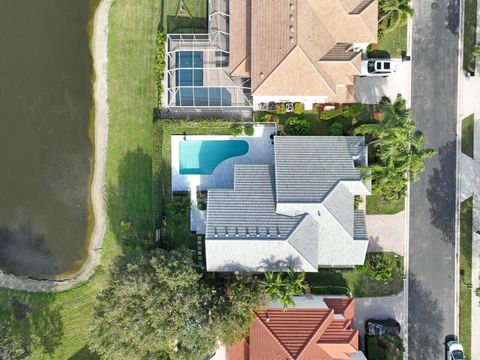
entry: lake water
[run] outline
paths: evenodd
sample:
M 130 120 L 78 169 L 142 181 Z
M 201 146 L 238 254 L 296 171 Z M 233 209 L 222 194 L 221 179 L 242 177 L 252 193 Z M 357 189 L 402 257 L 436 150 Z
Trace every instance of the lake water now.
M 51 278 L 79 269 L 85 256 L 88 233 L 88 214 L 90 162 L 93 148 L 89 136 L 89 130 L 92 89 L 90 80 L 92 71 L 88 42 L 89 38 L 87 28 L 91 7 L 90 0 L 0 0 L 0 209 L 0 269 L 14 273 L 39 278 Z

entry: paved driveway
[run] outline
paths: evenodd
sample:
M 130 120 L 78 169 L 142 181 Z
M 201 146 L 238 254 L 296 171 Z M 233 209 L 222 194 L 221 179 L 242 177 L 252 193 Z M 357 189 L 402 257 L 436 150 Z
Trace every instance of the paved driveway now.
M 378 104 L 382 96 L 388 96 L 393 101 L 399 92 L 409 103 L 410 95 L 410 85 L 411 63 L 410 61 L 403 62 L 397 59 L 398 60 L 393 60 L 397 66 L 396 72 L 387 77 L 358 77 L 356 81 L 356 96 L 358 101 L 365 104 Z
M 405 212 L 403 211 L 394 215 L 366 215 L 366 224 L 369 237 L 368 252 L 387 252 L 391 251 L 403 256 L 405 255 Z
M 455 331 L 455 238 L 456 190 L 456 135 L 458 72 L 458 33 L 460 2 L 456 0 L 447 1 L 413 1 L 416 14 L 413 18 L 412 61 L 412 110 L 414 121 L 425 136 L 426 146 L 437 149 L 438 155 L 426 162 L 426 168 L 420 180 L 412 185 L 410 196 L 409 296 L 409 359 L 443 359 L 445 355 L 443 344 L 447 335 L 452 335 Z
M 404 291 L 399 294 L 394 296 L 369 298 L 355 298 L 355 326 L 359 331 L 362 337 L 365 333 L 365 324 L 367 320 L 371 318 L 378 319 L 394 318 L 399 322 L 402 329 L 401 334 L 402 337 L 405 327 L 404 295 Z

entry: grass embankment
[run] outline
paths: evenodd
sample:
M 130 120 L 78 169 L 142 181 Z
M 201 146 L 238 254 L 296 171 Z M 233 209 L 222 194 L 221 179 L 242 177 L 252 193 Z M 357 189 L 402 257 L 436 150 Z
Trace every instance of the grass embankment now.
M 0 317 L 8 322 L 21 337 L 32 339 L 32 359 L 91 359 L 95 357 L 89 353 L 85 346 L 89 336 L 89 324 L 95 297 L 102 290 L 105 280 L 105 270 L 115 256 L 121 252 L 115 225 L 112 220 L 123 218 L 131 222 L 138 229 L 149 224 L 148 220 L 151 215 L 151 164 L 152 142 L 152 111 L 156 104 L 154 89 L 154 75 L 153 70 L 155 47 L 155 39 L 161 7 L 161 0 L 116 0 L 110 13 L 109 62 L 109 95 L 110 119 L 107 167 L 106 172 L 107 184 L 108 213 L 110 221 L 103 247 L 102 263 L 90 281 L 69 291 L 53 294 L 40 294 L 0 289 Z M 23 319 L 15 319 L 12 303 L 13 297 L 31 309 Z M 133 201 L 136 196 L 142 197 Z
M 461 149 L 464 154 L 473 158 L 474 152 L 474 114 L 471 115 L 462 120 L 462 130 Z
M 380 196 L 376 195 L 370 195 L 372 196 L 367 196 L 366 201 L 366 215 L 391 215 L 396 214 L 404 210 L 405 199 L 403 198 L 396 201 L 387 201 Z
M 461 203 L 460 226 L 460 281 L 460 309 L 459 316 L 460 320 L 459 325 L 459 337 L 464 347 L 465 354 L 467 359 L 470 359 L 471 339 L 471 317 L 472 289 L 467 288 L 467 284 L 472 282 L 472 224 L 473 198 L 469 198 Z
M 167 33 L 205 33 L 208 31 L 207 0 L 184 0 L 185 7 L 188 12 L 180 12 L 180 16 L 177 16 L 177 13 L 179 4 L 179 0 L 167 0 L 162 2 L 164 3 L 162 12 L 163 16 L 161 27 Z M 191 17 L 186 14 L 190 13 Z
M 407 49 L 407 25 L 404 25 L 386 33 L 385 37 L 381 41 L 378 45 L 373 45 L 372 50 L 369 54 L 369 57 L 376 58 L 399 58 L 403 57 L 406 53 Z
M 475 73 L 475 63 L 476 59 L 473 55 L 477 41 L 476 38 L 477 14 L 477 0 L 465 0 L 464 19 L 464 50 L 463 69 L 471 73 Z
M 230 122 L 211 120 L 201 120 L 191 121 L 176 119 L 174 120 L 163 120 L 157 121 L 154 125 L 154 157 L 153 161 L 154 197 L 154 210 L 156 221 L 156 227 L 161 229 L 161 239 L 162 247 L 169 248 L 176 248 L 183 245 L 195 250 L 197 239 L 196 235 L 190 232 L 189 211 L 183 214 L 176 212 L 169 208 L 169 203 L 173 200 L 171 186 L 171 135 L 180 135 L 184 134 L 191 135 L 225 135 L 230 134 Z M 188 194 L 179 195 L 188 198 Z
M 397 255 L 393 253 L 382 253 L 394 263 L 393 279 L 388 285 L 381 281 L 372 279 L 368 265 L 364 270 L 354 269 L 326 269 L 322 268 L 316 273 L 306 273 L 306 281 L 310 286 L 313 294 L 347 294 L 349 289 L 354 297 L 373 297 L 395 295 L 403 290 L 403 257 Z M 367 257 L 375 255 L 367 253 Z

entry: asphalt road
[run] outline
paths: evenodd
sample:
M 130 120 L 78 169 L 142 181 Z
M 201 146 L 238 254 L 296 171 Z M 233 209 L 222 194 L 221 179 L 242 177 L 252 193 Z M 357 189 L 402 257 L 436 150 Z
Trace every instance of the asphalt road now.
M 420 180 L 411 187 L 410 207 L 409 284 L 409 359 L 445 359 L 444 341 L 447 336 L 454 334 L 455 282 L 455 196 L 456 189 L 455 170 L 456 159 L 455 130 L 457 111 L 457 58 L 459 19 L 459 1 L 434 1 L 415 0 L 414 5 L 417 15 L 413 18 L 412 67 L 412 108 L 413 116 L 418 128 L 425 134 L 426 145 L 437 150 L 437 155 L 426 162 L 426 169 Z

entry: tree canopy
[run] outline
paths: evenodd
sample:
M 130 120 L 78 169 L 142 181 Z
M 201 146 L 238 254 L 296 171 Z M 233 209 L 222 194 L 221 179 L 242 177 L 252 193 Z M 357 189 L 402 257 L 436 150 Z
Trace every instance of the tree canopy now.
M 374 194 L 378 194 L 388 200 L 397 200 L 405 196 L 408 182 L 418 180 L 419 175 L 424 169 L 424 161 L 434 155 L 434 149 L 424 149 L 424 137 L 422 133 L 416 130 L 415 125 L 407 108 L 405 100 L 399 95 L 393 104 L 385 106 L 383 112 L 383 118 L 375 124 L 364 124 L 355 129 L 356 134 L 367 134 L 376 138 L 369 145 L 375 146 L 376 160 L 369 168 L 364 170 L 368 176 L 372 178 Z
M 410 0 L 379 0 L 379 30 L 381 34 L 394 30 L 396 28 L 407 24 L 409 17 L 414 16 L 415 12 L 410 3 Z
M 295 273 L 291 268 L 285 273 L 279 273 L 265 272 L 265 279 L 260 283 L 265 286 L 265 291 L 273 300 L 278 299 L 282 302 L 285 311 L 290 306 L 294 306 L 295 304 L 293 297 L 302 294 L 306 288 L 306 284 L 304 283 L 305 277 L 305 273 Z
M 231 277 L 219 286 L 207 279 L 193 262 L 193 254 L 187 250 L 169 251 L 157 249 L 149 253 L 133 252 L 118 258 L 109 270 L 109 280 L 107 286 L 98 297 L 92 327 L 92 337 L 89 347 L 103 358 L 148 359 L 156 358 L 167 359 L 199 359 L 214 352 L 218 341 L 230 344 L 244 337 L 253 318 L 253 310 L 262 305 L 261 294 L 253 278 L 247 276 L 241 278 Z

